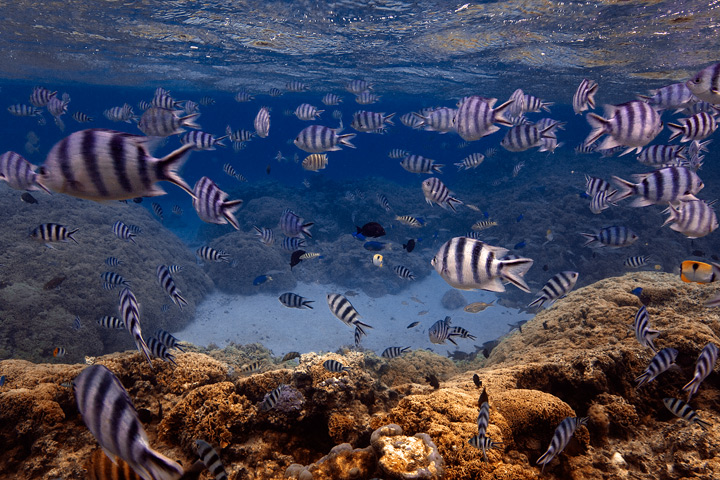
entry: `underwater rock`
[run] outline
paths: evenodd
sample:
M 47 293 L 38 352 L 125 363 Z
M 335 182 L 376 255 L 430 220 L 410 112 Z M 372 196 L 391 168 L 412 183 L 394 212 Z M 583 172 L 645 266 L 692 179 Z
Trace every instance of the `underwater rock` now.
M 313 464 L 306 466 L 295 464 L 291 465 L 285 472 L 285 477 L 301 480 L 361 480 L 370 478 L 376 470 L 376 458 L 372 447 L 360 448 L 353 449 L 349 443 L 343 443 L 332 448 L 328 454 Z
M 464 296 L 461 292 L 455 289 L 450 289 L 442 296 L 441 303 L 444 308 L 448 310 L 456 310 L 463 307 L 468 303 Z
M 389 424 L 374 431 L 371 436 L 371 444 L 378 458 L 378 465 L 383 474 L 392 479 L 439 479 L 443 477 L 443 466 L 444 462 L 430 436 L 424 433 L 418 433 L 411 437 L 402 435 L 402 428 L 395 424 Z

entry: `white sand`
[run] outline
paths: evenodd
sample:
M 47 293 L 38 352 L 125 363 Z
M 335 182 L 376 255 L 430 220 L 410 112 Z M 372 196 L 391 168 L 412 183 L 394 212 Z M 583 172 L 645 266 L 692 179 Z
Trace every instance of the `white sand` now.
M 245 297 L 216 292 L 208 296 L 197 308 L 195 320 L 183 330 L 173 333 L 178 339 L 202 346 L 212 343 L 224 348 L 230 341 L 239 344 L 260 343 L 270 349 L 274 355 L 282 355 L 290 351 L 308 352 L 334 351 L 344 345 L 354 344 L 354 330 L 343 323 L 330 312 L 326 299 L 328 293 L 346 293 L 346 288 L 332 289 L 330 285 L 312 284 L 297 284 L 293 292 L 313 301 L 313 309 L 287 308 L 278 301 L 278 295 L 259 294 Z M 362 321 L 373 326 L 360 344 L 375 351 L 378 355 L 386 348 L 392 346 L 409 346 L 413 349 L 427 348 L 444 355 L 457 349 L 466 352 L 475 352 L 474 346 L 499 337 L 509 331 L 508 323 L 531 319 L 531 315 L 497 305 L 492 306 L 476 314 L 467 313 L 460 309 L 449 311 L 441 305 L 441 297 L 451 288 L 437 275 L 432 275 L 422 281 L 415 282 L 401 294 L 372 298 L 358 290 L 358 295 L 347 297 L 362 317 Z M 465 328 L 478 339 L 455 339 L 459 346 L 431 344 L 426 330 L 436 321 L 446 316 L 452 317 L 452 325 Z M 483 291 L 461 291 L 468 302 L 491 302 L 497 294 Z M 411 329 L 405 328 L 413 321 L 421 321 L 418 326 Z

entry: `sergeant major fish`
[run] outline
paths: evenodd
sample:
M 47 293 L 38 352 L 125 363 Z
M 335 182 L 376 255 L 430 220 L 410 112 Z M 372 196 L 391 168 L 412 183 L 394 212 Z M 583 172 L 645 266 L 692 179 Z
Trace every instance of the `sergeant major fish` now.
M 119 292 L 119 310 L 124 324 L 133 337 L 135 341 L 138 351 L 144 354 L 152 370 L 153 366 L 150 357 L 151 353 L 147 345 L 142 336 L 141 326 L 140 322 L 139 305 L 135 296 L 129 288 L 125 287 Z
M 493 109 L 497 99 L 493 98 L 488 99 L 480 96 L 470 96 L 464 98 L 459 102 L 455 120 L 455 126 L 458 133 L 463 140 L 470 141 L 474 141 L 491 134 L 499 130 L 495 123 L 507 126 L 512 126 L 512 124 L 504 115 L 504 111 L 513 103 L 512 99 Z
M 294 140 L 294 144 L 299 148 L 309 153 L 321 153 L 340 150 L 341 145 L 352 148 L 356 147 L 349 141 L 357 135 L 355 134 L 338 134 L 341 130 L 319 125 L 311 125 L 302 130 Z
M 656 376 L 665 371 L 674 363 L 678 353 L 676 349 L 667 347 L 661 350 L 652 358 L 650 363 L 644 372 L 635 379 L 637 383 L 636 389 L 653 380 Z
M 701 427 L 702 429 L 707 431 L 710 425 L 709 423 L 700 419 L 696 412 L 686 403 L 679 399 L 666 397 L 663 400 L 664 405 L 676 416 L 689 422 L 694 423 Z
M 654 340 L 660 333 L 659 331 L 651 329 L 649 323 L 649 315 L 645 306 L 642 305 L 634 317 L 633 328 L 636 338 L 640 344 L 645 347 L 649 347 L 655 354 L 657 350 L 654 344 Z
M 156 272 L 158 282 L 163 289 L 171 298 L 174 303 L 181 309 L 189 303 L 181 296 L 179 289 L 176 286 L 174 281 L 166 265 L 158 265 Z
M 442 181 L 435 177 L 430 177 L 422 182 L 422 190 L 427 203 L 431 205 L 435 203 L 445 209 L 450 209 L 454 212 L 456 211 L 455 204 L 463 204 L 463 202 L 454 197 Z
M 200 115 L 199 113 L 188 115 L 183 117 L 179 117 L 176 111 L 156 106 L 147 109 L 142 115 L 138 123 L 138 127 L 144 134 L 149 136 L 166 137 L 172 135 L 183 133 L 186 127 L 196 129 L 202 128 L 194 122 Z M 189 146 L 194 148 L 194 145 Z
M 544 470 L 544 466 L 551 462 L 558 454 L 562 452 L 569 442 L 575 432 L 579 427 L 587 424 L 588 417 L 566 417 L 556 429 L 551 440 L 551 442 L 546 452 L 537 459 L 536 463 L 542 465 L 542 469 Z
M 305 307 L 312 309 L 314 308 L 309 304 L 314 302 L 305 298 L 297 294 L 291 292 L 287 292 L 280 295 L 278 299 L 283 305 L 289 308 L 296 308 L 301 309 Z
M 704 380 L 713 370 L 718 358 L 718 348 L 710 341 L 701 351 L 696 362 L 694 375 L 690 382 L 683 386 L 682 390 L 687 392 L 688 395 L 687 400 L 689 402 L 692 396 L 697 393 L 700 385 Z
M 24 157 L 12 151 L 8 151 L 0 155 L 0 179 L 6 181 L 11 188 L 18 190 L 24 190 L 33 191 L 42 189 L 48 193 L 51 191 L 38 181 L 38 175 L 34 170 L 34 166 L 27 161 Z
M 672 202 L 698 200 L 695 196 L 704 186 L 702 181 L 694 171 L 678 165 L 659 169 L 649 173 L 633 175 L 634 179 L 638 180 L 637 184 L 613 176 L 613 180 L 618 186 L 618 194 L 612 199 L 616 202 L 635 195 L 639 196 L 629 205 L 635 207 L 642 207 L 655 204 L 663 204 Z
M 543 307 L 547 302 L 547 306 L 552 305 L 556 300 L 565 296 L 576 284 L 579 274 L 578 272 L 568 271 L 563 271 L 551 277 L 538 294 L 537 298 L 530 303 L 527 307 Z
M 92 365 L 85 368 L 73 381 L 73 389 L 78 408 L 87 427 L 110 457 L 117 456 L 125 461 L 145 480 L 177 480 L 183 475 L 183 469 L 179 464 L 155 451 L 150 446 L 145 432 L 130 398 L 127 392 L 115 375 L 103 365 Z
M 207 442 L 201 439 L 197 439 L 194 443 L 195 450 L 201 461 L 216 480 L 227 480 L 227 474 L 216 450 Z
M 40 182 L 52 191 L 90 200 L 123 200 L 138 197 L 162 195 L 166 193 L 156 182 L 167 181 L 175 184 L 192 196 L 192 191 L 185 181 L 176 173 L 185 161 L 192 146 L 185 145 L 161 159 L 152 157 L 147 150 L 147 137 L 100 129 L 91 129 L 76 132 L 57 143 L 50 151 L 45 162 L 38 170 Z
M 594 97 L 598 89 L 598 83 L 592 80 L 583 79 L 577 89 L 573 97 L 572 103 L 575 114 L 580 114 L 584 111 L 590 109 L 594 109 L 595 107 Z
M 633 231 L 626 227 L 622 226 L 611 226 L 601 230 L 596 234 L 581 233 L 587 240 L 583 246 L 590 246 L 593 248 L 607 247 L 616 248 L 628 246 L 637 241 L 639 237 Z
M 225 224 L 229 223 L 237 230 L 241 229 L 233 213 L 242 206 L 243 200 L 227 200 L 228 194 L 222 191 L 212 180 L 207 177 L 202 177 L 196 183 L 193 190 L 193 206 L 197 212 L 200 219 L 208 223 L 219 224 Z
M 635 150 L 639 153 L 645 145 L 649 144 L 662 130 L 662 122 L 656 109 L 643 102 L 637 101 L 631 101 L 617 106 L 608 105 L 604 108 L 607 119 L 593 113 L 587 114 L 586 118 L 592 129 L 585 141 L 584 145 L 590 145 L 606 134 L 608 135 L 600 145 L 599 150 L 605 150 L 620 146 L 627 147 L 623 155 Z

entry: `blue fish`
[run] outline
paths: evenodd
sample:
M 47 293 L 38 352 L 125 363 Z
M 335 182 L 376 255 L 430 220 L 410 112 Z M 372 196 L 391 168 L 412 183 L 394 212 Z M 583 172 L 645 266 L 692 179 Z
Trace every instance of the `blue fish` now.
M 640 297 L 641 294 L 643 290 L 641 287 L 638 287 L 634 289 L 629 293 L 631 293 L 639 297 Z
M 522 241 L 518 243 L 512 248 L 515 249 L 515 250 L 524 248 L 526 246 L 526 242 L 524 241 Z
M 256 286 L 260 285 L 264 283 L 269 280 L 273 280 L 271 279 L 273 278 L 267 275 L 260 275 L 253 280 L 253 285 Z
M 521 214 L 517 217 L 516 222 L 520 222 L 524 217 L 524 216 L 525 215 Z
M 363 246 L 366 250 L 371 251 L 380 251 L 384 249 L 386 245 L 385 243 L 376 241 L 368 241 L 363 244 Z
M 483 214 L 485 218 L 489 218 L 489 213 L 486 209 L 486 211 L 483 211 L 482 214 Z
M 358 232 L 354 233 L 352 233 L 352 236 L 356 238 L 357 240 L 361 241 L 365 241 L 366 239 L 366 237 L 362 234 Z
M 1 376 L 0 377 L 0 387 L 4 386 L 6 382 L 6 377 L 7 376 L 3 375 Z

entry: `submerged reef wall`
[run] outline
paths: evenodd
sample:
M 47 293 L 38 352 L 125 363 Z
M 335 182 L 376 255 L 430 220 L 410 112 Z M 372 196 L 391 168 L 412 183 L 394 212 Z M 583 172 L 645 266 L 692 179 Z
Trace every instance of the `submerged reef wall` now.
M 672 415 L 663 405 L 663 397 L 685 398 L 680 388 L 692 377 L 696 358 L 706 342 L 720 343 L 718 313 L 703 306 L 703 301 L 718 290 L 717 286 L 684 284 L 672 275 L 648 272 L 607 279 L 573 292 L 537 316 L 495 348 L 485 364 L 464 372 L 432 352 L 417 352 L 387 361 L 370 353 L 346 351 L 321 355 L 310 353 L 288 363 L 272 358 L 255 344 L 245 353 L 240 346 L 222 351 L 177 353 L 177 367 L 155 360 L 153 372 L 138 353 L 113 354 L 96 359 L 117 374 L 139 411 L 153 448 L 187 466 L 195 461 L 191 443 L 198 437 L 209 441 L 218 451 L 231 480 L 296 478 L 301 479 L 429 478 L 458 479 L 715 479 L 720 475 L 720 425 L 718 376 L 712 372 L 689 403 L 701 418 L 711 425 L 707 430 Z M 0 361 L 0 372 L 8 379 L 0 391 L 0 449 L 7 453 L 0 458 L 0 479 L 83 478 L 83 468 L 97 444 L 83 424 L 70 389 L 62 385 L 80 372 L 84 365 L 36 365 L 22 360 Z M 654 344 L 678 349 L 677 365 L 638 389 L 634 380 L 647 366 L 654 353 L 636 341 L 630 325 L 642 301 L 648 308 L 651 326 L 661 332 Z M 578 428 L 566 448 L 542 469 L 535 462 L 547 448 L 558 424 L 567 416 L 588 416 L 587 426 Z M 486 388 L 490 409 L 487 435 L 498 445 L 486 451 L 488 459 L 467 441 L 477 433 L 478 397 Z M 260 408 L 269 391 L 286 384 L 281 408 Z M 246 372 L 236 366 L 254 357 L 266 360 L 259 373 Z M 332 373 L 323 368 L 323 361 L 333 359 L 350 368 L 348 372 Z M 439 382 L 433 386 L 421 377 L 433 375 Z M 628 292 L 637 287 L 644 288 L 639 297 Z M 471 378 L 477 372 L 481 387 Z
M 101 274 L 114 271 L 126 280 L 139 301 L 144 337 L 151 336 L 159 328 L 170 330 L 180 329 L 192 319 L 196 305 L 213 287 L 213 282 L 196 264 L 193 253 L 171 232 L 165 228 L 144 208 L 131 202 L 97 203 L 61 195 L 48 195 L 43 192 L 32 192 L 38 203 L 31 204 L 20 200 L 21 192 L 15 191 L 1 183 L 0 209 L 8 214 L 0 215 L 0 265 L 0 359 L 19 358 L 40 362 L 82 362 L 85 355 L 95 356 L 114 351 L 133 348 L 134 343 L 127 331 L 102 328 L 96 321 L 105 315 L 118 317 L 118 286 L 110 290 L 104 289 Z M 184 268 L 172 277 L 189 305 L 180 311 L 157 281 L 156 268 L 160 264 L 177 264 Z M 51 249 L 29 236 L 29 231 L 44 223 L 56 223 L 77 231 L 73 236 L 77 242 L 51 242 Z M 116 221 L 139 227 L 141 231 L 134 239 L 136 243 L 118 238 L 111 229 Z M 53 359 L 53 349 L 62 347 L 68 353 L 62 358 Z M 116 257 L 122 264 L 111 267 L 104 262 L 109 257 Z M 74 320 L 77 314 L 81 328 L 76 328 Z

